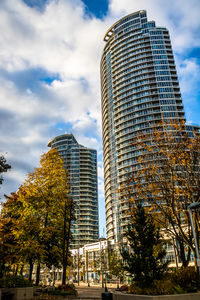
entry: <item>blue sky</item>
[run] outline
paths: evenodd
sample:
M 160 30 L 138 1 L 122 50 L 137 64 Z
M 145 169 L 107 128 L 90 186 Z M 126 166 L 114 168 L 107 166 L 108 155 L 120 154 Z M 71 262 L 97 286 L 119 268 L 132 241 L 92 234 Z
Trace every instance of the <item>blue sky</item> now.
M 107 14 L 108 8 L 108 1 L 106 0 L 96 0 L 98 1 L 90 0 L 85 0 L 81 2 L 83 2 L 85 6 L 84 11 L 85 9 L 85 13 L 87 16 L 91 16 L 93 15 L 98 18 L 102 18 Z M 24 3 L 31 7 L 36 8 L 40 10 L 44 10 L 49 1 L 50 0 L 24 0 Z
M 37 166 L 42 153 L 47 151 L 47 142 L 54 136 L 68 132 L 73 132 L 79 143 L 98 150 L 100 229 L 101 236 L 105 227 L 105 218 L 103 180 L 102 145 L 101 136 L 100 73 L 99 67 L 102 50 L 104 46 L 103 37 L 108 27 L 125 15 L 141 9 L 147 9 L 148 20 L 155 20 L 158 26 L 164 26 L 169 29 L 174 52 L 186 116 L 189 123 L 199 123 L 200 105 L 200 20 L 199 16 L 200 6 L 200 0 L 142 0 L 138 1 L 128 0 L 96 0 L 8 0 L 0 0 L 0 110 L 0 153 L 5 155 L 8 161 L 12 166 L 12 170 L 4 176 L 5 180 L 0 190 L 0 197 L 16 190 L 23 181 L 27 173 Z

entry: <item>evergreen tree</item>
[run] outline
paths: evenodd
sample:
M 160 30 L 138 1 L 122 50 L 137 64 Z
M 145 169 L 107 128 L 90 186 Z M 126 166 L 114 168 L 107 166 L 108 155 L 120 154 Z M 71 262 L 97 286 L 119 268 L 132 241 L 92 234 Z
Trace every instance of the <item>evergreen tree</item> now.
M 133 213 L 132 223 L 129 227 L 127 234 L 127 240 L 128 242 L 127 247 L 124 247 L 121 254 L 123 258 L 124 268 L 137 284 L 141 286 L 145 286 L 151 284 L 154 279 L 160 279 L 165 271 L 168 263 L 163 261 L 166 254 L 166 252 L 163 248 L 163 243 L 161 239 L 159 230 L 154 223 L 151 214 L 147 214 L 143 206 L 140 204 L 136 206 L 136 207 Z

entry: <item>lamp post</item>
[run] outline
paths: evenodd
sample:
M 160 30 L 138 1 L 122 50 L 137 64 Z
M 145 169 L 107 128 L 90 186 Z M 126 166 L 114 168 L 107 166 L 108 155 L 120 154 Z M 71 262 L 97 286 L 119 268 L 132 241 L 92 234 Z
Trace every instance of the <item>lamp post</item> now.
M 77 279 L 78 281 L 78 287 L 80 284 L 80 279 L 79 274 L 80 270 L 79 269 L 80 258 L 79 254 L 80 256 L 79 249 L 79 244 L 78 247 L 78 275 L 77 273 L 78 277 Z
M 194 240 L 195 248 L 197 263 L 197 268 L 198 276 L 199 278 L 200 270 L 200 259 L 198 246 L 197 239 L 195 231 L 193 219 L 192 214 L 192 210 L 194 210 L 198 208 L 200 208 L 200 202 L 195 202 L 191 203 L 188 207 L 189 211 L 189 215 L 191 224 L 192 232 Z

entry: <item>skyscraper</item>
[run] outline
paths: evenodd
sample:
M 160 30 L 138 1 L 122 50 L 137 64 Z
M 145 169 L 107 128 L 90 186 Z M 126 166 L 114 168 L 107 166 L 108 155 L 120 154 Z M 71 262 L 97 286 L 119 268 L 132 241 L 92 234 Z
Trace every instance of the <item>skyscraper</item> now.
M 154 21 L 148 21 L 146 11 L 138 11 L 127 16 L 121 19 L 108 29 L 104 37 L 106 44 L 103 51 L 101 62 L 102 115 L 103 131 L 104 167 L 105 188 L 106 216 L 107 236 L 108 240 L 114 239 L 117 241 L 121 234 L 126 230 L 129 218 L 127 214 L 128 204 L 126 200 L 120 199 L 117 195 L 117 190 L 127 174 L 131 173 L 132 167 L 137 160 L 137 150 L 131 142 L 134 136 L 136 136 L 140 131 L 147 132 L 159 122 L 163 120 L 185 120 L 185 116 L 184 112 L 174 58 L 168 30 L 164 27 L 157 27 Z
M 70 181 L 71 193 L 76 205 L 75 214 L 76 219 L 73 224 L 72 229 L 73 239 L 71 244 L 71 248 L 77 248 L 81 247 L 85 244 L 96 242 L 99 237 L 98 205 L 97 178 L 97 154 L 96 150 L 90 149 L 83 146 L 78 143 L 72 134 L 65 134 L 56 137 L 49 141 L 48 146 L 53 148 L 57 148 L 64 162 L 65 167 L 69 173 Z

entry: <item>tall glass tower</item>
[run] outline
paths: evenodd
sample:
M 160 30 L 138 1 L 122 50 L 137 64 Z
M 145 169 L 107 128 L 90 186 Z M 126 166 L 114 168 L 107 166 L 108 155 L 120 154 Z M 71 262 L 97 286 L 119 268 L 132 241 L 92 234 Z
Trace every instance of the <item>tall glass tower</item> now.
M 98 206 L 97 177 L 97 154 L 96 150 L 90 149 L 83 146 L 78 143 L 72 134 L 65 134 L 56 137 L 49 141 L 48 146 L 53 148 L 57 148 L 64 162 L 65 167 L 69 173 L 70 181 L 71 193 L 76 205 L 75 214 L 76 219 L 72 227 L 72 233 L 73 237 L 71 245 L 71 248 L 79 248 L 86 244 L 98 241 L 99 235 Z
M 117 193 L 118 188 L 123 181 L 126 175 L 130 173 L 134 164 L 137 160 L 137 151 L 131 142 L 133 137 L 137 135 L 139 131 L 147 132 L 162 120 L 185 120 L 185 116 L 184 112 L 174 58 L 168 30 L 164 27 L 157 27 L 154 21 L 148 21 L 146 11 L 138 11 L 127 16 L 121 19 L 108 29 L 104 37 L 106 44 L 103 51 L 101 62 L 102 117 L 103 131 L 104 167 L 107 234 L 108 241 L 115 238 L 116 242 L 126 229 L 129 218 L 127 214 L 128 204 L 126 200 L 119 200 Z

